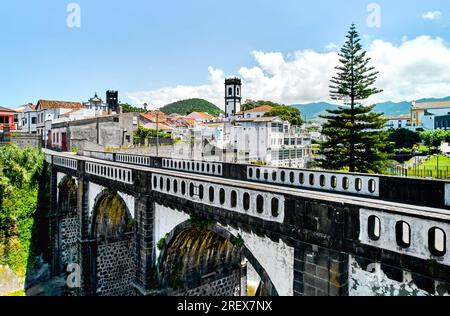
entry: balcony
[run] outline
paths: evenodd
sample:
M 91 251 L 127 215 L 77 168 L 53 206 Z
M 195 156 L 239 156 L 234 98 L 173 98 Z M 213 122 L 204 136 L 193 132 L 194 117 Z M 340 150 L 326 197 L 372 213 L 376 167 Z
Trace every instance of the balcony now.
M 0 131 L 11 131 L 16 130 L 16 126 L 17 125 L 13 124 L 0 123 Z

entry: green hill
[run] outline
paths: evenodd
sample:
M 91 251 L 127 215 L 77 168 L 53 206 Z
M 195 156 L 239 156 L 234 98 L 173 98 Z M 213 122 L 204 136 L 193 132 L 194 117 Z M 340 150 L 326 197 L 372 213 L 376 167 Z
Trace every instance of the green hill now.
M 211 115 L 216 117 L 223 113 L 223 111 L 213 104 L 205 100 L 201 99 L 188 99 L 169 104 L 161 108 L 160 110 L 167 115 L 175 113 L 182 115 L 187 115 L 192 112 L 206 112 Z

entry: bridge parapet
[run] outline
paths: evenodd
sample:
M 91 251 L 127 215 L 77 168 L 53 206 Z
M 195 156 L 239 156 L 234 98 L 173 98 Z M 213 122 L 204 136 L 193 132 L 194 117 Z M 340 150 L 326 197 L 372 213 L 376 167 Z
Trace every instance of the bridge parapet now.
M 291 255 L 277 257 L 278 267 L 270 259 L 263 264 L 272 279 L 283 270 L 288 277 L 277 286 L 293 285 L 296 294 L 304 295 L 313 294 L 346 295 L 349 286 L 348 279 L 365 282 L 359 279 L 365 273 L 367 265 L 376 267 L 401 286 L 408 283 L 409 274 L 417 285 L 421 278 L 427 281 L 419 287 L 432 293 L 442 284 L 450 284 L 450 254 L 448 250 L 450 223 L 450 212 L 445 206 L 445 188 L 450 185 L 445 182 L 380 176 L 291 169 L 151 157 L 113 154 L 104 156 L 95 154 L 96 158 L 47 151 L 47 161 L 53 163 L 52 174 L 55 184 L 67 175 L 78 178 L 80 196 L 84 221 L 79 227 L 87 227 L 90 220 L 88 200 L 95 200 L 102 190 L 109 189 L 120 196 L 126 194 L 135 210 L 137 259 L 136 282 L 142 289 L 141 293 L 149 293 L 152 287 L 149 276 L 156 245 L 181 218 L 184 222 L 193 216 L 224 227 L 236 236 L 241 235 L 252 251 L 261 251 L 258 261 L 266 254 L 268 242 Z M 414 198 L 416 187 L 425 189 L 425 193 Z M 427 203 L 436 196 L 440 197 L 438 203 Z M 285 289 L 279 293 L 292 293 Z M 413 203 L 417 197 L 421 202 Z
M 194 202 L 224 209 L 262 219 L 266 221 L 284 223 L 284 217 L 285 199 L 283 195 L 261 190 L 253 190 L 246 188 L 232 186 L 203 181 L 199 181 L 171 176 L 159 175 L 154 172 L 152 186 L 154 191 L 191 200 Z
M 80 153 L 89 157 L 134 165 L 178 171 L 186 173 L 210 175 L 229 179 L 271 184 L 279 186 L 290 187 L 305 190 L 310 190 L 324 192 L 331 192 L 346 195 L 350 195 L 408 204 L 450 209 L 450 183 L 446 181 L 379 175 L 338 172 L 322 170 L 296 169 L 216 162 L 200 161 L 185 159 L 165 158 L 126 154 L 117 154 L 98 152 L 85 151 Z

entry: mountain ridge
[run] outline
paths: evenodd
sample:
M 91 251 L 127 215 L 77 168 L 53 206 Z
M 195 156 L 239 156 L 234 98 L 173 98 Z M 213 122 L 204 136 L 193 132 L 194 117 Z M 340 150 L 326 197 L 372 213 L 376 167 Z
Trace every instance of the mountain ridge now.
M 324 102 L 312 102 L 314 103 L 296 104 L 290 105 L 297 108 L 301 111 L 302 117 L 306 117 L 308 119 L 317 119 L 321 115 L 326 113 L 326 109 L 331 109 L 336 108 L 340 106 L 332 103 Z M 375 108 L 375 112 L 384 113 L 385 116 L 392 116 L 406 114 L 410 114 L 411 102 L 406 101 L 396 102 L 389 101 L 376 104 Z M 450 95 L 449 97 L 439 98 L 425 98 L 415 101 L 418 102 L 433 102 L 450 101 Z

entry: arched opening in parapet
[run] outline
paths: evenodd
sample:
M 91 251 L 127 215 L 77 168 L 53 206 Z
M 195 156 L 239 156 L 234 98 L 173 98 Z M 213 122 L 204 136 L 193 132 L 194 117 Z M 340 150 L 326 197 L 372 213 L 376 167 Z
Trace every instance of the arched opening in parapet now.
M 135 246 L 134 227 L 134 221 L 122 198 L 116 193 L 106 189 L 96 200 L 93 217 L 92 232 L 92 237 L 96 242 L 96 260 L 94 270 L 96 295 L 101 296 L 123 296 L 132 295 L 132 288 L 131 283 L 134 276 L 134 250 Z
M 179 225 L 156 245 L 161 249 L 158 264 L 159 287 L 169 296 L 273 296 L 279 295 L 267 273 L 245 245 L 245 241 L 239 236 L 234 236 L 222 227 L 201 222 L 192 224 L 192 220 Z
M 60 220 L 56 240 L 59 245 L 59 247 L 54 248 L 59 250 L 60 261 L 64 272 L 68 264 L 79 262 L 78 253 L 78 245 L 77 243 L 79 235 L 78 199 L 78 189 L 76 181 L 71 177 L 67 175 L 62 181 L 58 187 L 59 191 L 58 199 L 57 203 L 59 216 Z

